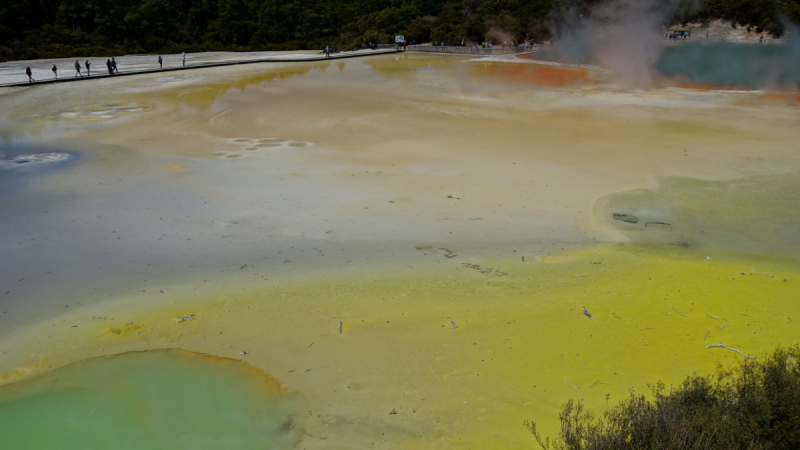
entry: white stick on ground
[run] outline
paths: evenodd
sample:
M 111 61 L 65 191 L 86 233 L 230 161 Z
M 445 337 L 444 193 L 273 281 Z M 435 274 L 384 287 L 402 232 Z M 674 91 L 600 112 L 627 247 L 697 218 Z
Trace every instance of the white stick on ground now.
M 677 309 L 673 307 L 672 309 L 678 314 L 684 317 L 690 317 L 687 315 L 683 314 L 677 310 Z
M 736 349 L 725 346 L 721 344 L 712 344 L 704 348 L 708 349 L 712 347 L 717 347 L 722 348 L 733 351 L 749 359 L 756 359 L 756 358 L 745 354 L 740 351 Z
M 581 388 L 575 385 L 568 379 L 567 380 L 571 386 L 572 385 L 574 388 L 579 389 Z

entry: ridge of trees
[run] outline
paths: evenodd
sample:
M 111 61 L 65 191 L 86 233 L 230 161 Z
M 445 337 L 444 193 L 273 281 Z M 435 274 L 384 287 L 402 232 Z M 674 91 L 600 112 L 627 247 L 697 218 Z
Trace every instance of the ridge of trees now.
M 550 38 L 550 28 L 568 11 L 590 14 L 592 7 L 606 0 L 6 0 L 0 4 L 0 60 L 144 53 L 178 53 L 182 51 L 248 51 L 322 48 L 327 45 L 348 49 L 358 47 L 364 42 L 392 43 L 394 34 L 404 34 L 407 40 L 459 42 L 463 39 L 474 42 L 486 40 L 544 41 Z M 782 33 L 781 18 L 800 19 L 800 0 L 680 0 L 679 7 L 669 19 L 674 22 L 701 21 L 722 17 L 742 26 L 751 26 L 778 35 Z

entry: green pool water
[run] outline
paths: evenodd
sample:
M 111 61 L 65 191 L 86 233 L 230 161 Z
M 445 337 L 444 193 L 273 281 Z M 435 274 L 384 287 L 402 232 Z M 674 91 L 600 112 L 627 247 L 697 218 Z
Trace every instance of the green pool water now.
M 302 420 L 305 403 L 302 396 L 282 391 L 277 383 L 264 373 L 237 361 L 176 350 L 160 350 L 97 358 L 78 362 L 48 373 L 0 388 L 0 448 L 18 450 L 33 449 L 287 449 L 295 447 L 302 433 Z
M 717 42 L 695 41 L 670 44 L 665 41 L 655 63 L 655 72 L 659 77 L 678 82 L 696 85 L 738 89 L 796 90 L 800 85 L 800 43 L 796 40 L 788 40 L 780 44 L 746 44 L 723 41 Z M 596 56 L 596 52 L 590 42 L 578 41 L 569 41 L 555 44 L 536 53 L 525 55 L 529 59 L 575 64 L 600 64 Z M 612 71 L 615 67 L 606 67 Z

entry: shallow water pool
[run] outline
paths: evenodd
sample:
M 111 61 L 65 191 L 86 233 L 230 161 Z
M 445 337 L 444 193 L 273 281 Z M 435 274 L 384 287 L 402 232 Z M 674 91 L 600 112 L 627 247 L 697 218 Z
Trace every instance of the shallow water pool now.
M 289 393 L 265 373 L 232 359 L 219 358 L 178 350 L 158 350 L 91 359 L 71 364 L 60 369 L 0 388 L 0 435 L 5 449 L 217 449 L 292 448 L 299 438 L 303 400 L 298 394 Z

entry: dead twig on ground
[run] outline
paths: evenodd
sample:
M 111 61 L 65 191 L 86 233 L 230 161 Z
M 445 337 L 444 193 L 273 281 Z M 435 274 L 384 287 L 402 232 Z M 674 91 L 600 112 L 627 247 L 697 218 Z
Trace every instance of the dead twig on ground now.
M 756 357 L 754 357 L 747 355 L 736 349 L 728 347 L 722 344 L 712 344 L 704 348 L 708 349 L 712 347 L 717 347 L 722 348 L 733 351 L 749 359 L 756 359 Z

